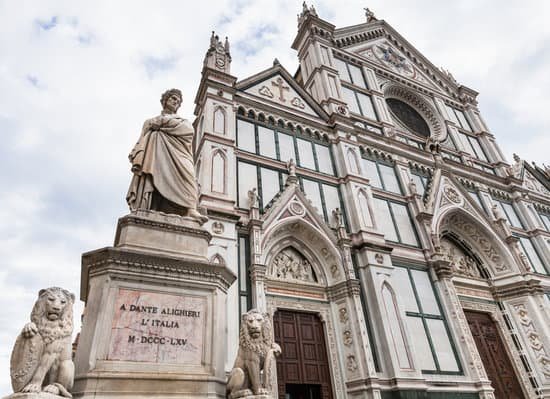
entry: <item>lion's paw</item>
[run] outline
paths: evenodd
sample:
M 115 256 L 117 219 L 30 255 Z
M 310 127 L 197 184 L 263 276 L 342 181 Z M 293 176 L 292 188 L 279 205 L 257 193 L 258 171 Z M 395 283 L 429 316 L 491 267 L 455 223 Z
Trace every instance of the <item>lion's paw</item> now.
M 50 394 L 58 395 L 60 394 L 60 390 L 57 385 L 51 384 L 44 387 L 43 392 L 52 393 Z
M 35 323 L 31 322 L 29 323 L 27 323 L 23 328 L 22 333 L 25 338 L 31 338 L 38 333 L 38 329 Z
M 40 384 L 37 384 L 31 383 L 27 385 L 21 390 L 21 392 L 26 393 L 38 393 L 41 391 L 41 387 Z

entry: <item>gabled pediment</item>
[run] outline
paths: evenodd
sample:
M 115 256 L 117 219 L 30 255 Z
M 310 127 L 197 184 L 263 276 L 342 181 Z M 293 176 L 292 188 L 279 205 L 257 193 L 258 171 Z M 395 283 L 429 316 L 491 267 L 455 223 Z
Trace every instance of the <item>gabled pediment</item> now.
M 269 230 L 274 226 L 289 219 L 300 219 L 307 223 L 322 233 L 336 246 L 337 240 L 336 236 L 332 229 L 327 225 L 321 215 L 319 214 L 320 210 L 313 206 L 304 193 L 302 192 L 298 183 L 289 178 L 292 182 L 288 182 L 283 191 L 276 196 L 272 201 L 269 208 L 263 215 L 263 223 L 264 229 Z
M 540 194 L 550 196 L 550 191 L 547 187 L 548 181 L 544 182 L 543 179 L 539 179 L 536 175 L 540 175 L 536 170 L 532 168 L 527 163 L 523 169 L 522 177 L 523 183 L 522 182 L 523 187 L 531 191 L 536 192 Z
M 360 47 L 353 51 L 359 55 L 377 64 L 381 67 L 388 69 L 400 75 L 411 79 L 428 86 L 434 90 L 440 90 L 429 76 L 423 72 L 401 51 L 394 45 L 392 45 L 387 39 L 382 39 Z
M 433 214 L 435 219 L 438 213 L 439 214 L 450 208 L 457 207 L 461 207 L 477 219 L 483 220 L 488 226 L 493 222 L 487 216 L 486 212 L 471 197 L 467 190 L 452 176 L 444 175 L 437 170 L 433 177 L 430 190 L 426 199 L 427 211 Z
M 240 91 L 255 97 L 260 101 L 279 108 L 287 109 L 292 112 L 299 112 L 328 121 L 328 115 L 315 101 L 294 79 L 278 62 L 275 62 L 273 67 L 266 70 L 237 83 L 236 88 Z
M 441 92 L 447 95 L 451 95 L 458 99 L 461 95 L 461 88 L 467 89 L 469 94 L 478 95 L 473 90 L 462 87 L 448 71 L 438 68 L 386 22 L 381 19 L 371 23 L 362 24 L 336 30 L 334 36 L 338 47 L 349 53 L 358 55 L 364 59 L 369 61 L 384 70 L 414 81 L 430 88 Z

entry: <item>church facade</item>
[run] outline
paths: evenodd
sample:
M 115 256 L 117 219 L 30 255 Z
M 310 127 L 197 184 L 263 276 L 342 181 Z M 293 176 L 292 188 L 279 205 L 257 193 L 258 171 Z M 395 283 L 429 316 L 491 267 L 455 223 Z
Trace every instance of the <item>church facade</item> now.
M 195 147 L 197 176 L 200 186 L 200 205 L 208 214 L 207 230 L 212 234 L 209 250 L 210 261 L 228 266 L 238 277 L 227 296 L 226 371 L 230 370 L 238 347 L 240 314 L 254 307 L 272 317 L 275 339 L 283 351 L 276 367 L 279 398 L 530 398 L 550 398 L 550 172 L 517 159 L 508 163 L 477 108 L 477 92 L 457 82 L 450 73 L 437 68 L 391 26 L 368 11 L 366 23 L 338 28 L 319 17 L 314 9 L 303 6 L 292 48 L 297 51 L 300 68 L 292 75 L 275 59 L 272 67 L 243 79 L 232 76 L 230 46 L 213 35 L 205 59 L 200 86 L 196 96 Z

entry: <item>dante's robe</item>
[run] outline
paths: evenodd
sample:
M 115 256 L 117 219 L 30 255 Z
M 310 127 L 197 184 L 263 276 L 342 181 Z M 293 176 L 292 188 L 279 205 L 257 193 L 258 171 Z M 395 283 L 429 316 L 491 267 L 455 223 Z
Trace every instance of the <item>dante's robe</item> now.
M 163 115 L 147 120 L 144 124 L 140 138 L 129 156 L 134 174 L 127 196 L 127 200 L 131 210 L 142 209 L 152 209 L 152 201 L 155 190 L 163 198 L 181 207 L 195 209 L 197 202 L 197 188 L 195 178 L 192 145 L 194 130 L 188 121 L 176 115 Z M 152 124 L 161 125 L 158 129 L 153 129 Z

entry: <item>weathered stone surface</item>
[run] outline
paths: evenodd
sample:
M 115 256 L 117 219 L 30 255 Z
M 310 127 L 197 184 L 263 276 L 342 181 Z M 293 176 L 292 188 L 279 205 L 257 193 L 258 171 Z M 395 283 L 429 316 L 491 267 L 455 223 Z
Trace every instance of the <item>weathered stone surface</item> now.
M 170 255 L 176 257 L 206 260 L 208 245 L 211 235 L 193 218 L 166 214 L 153 211 L 141 210 L 133 212 L 119 219 L 115 241 L 115 247 L 134 249 L 151 253 Z
M 53 287 L 41 290 L 31 313 L 31 321 L 25 325 L 17 339 L 12 352 L 10 363 L 11 382 L 14 392 L 36 397 L 43 392 L 55 397 L 71 397 L 69 391 L 72 387 L 74 375 L 74 366 L 71 359 L 72 352 L 71 337 L 73 329 L 73 312 L 72 307 L 75 299 L 74 294 L 57 287 Z
M 61 397 L 47 392 L 40 392 L 38 393 L 15 393 L 11 395 L 5 397 L 2 399 L 58 399 Z
M 146 291 L 130 290 L 120 288 L 115 303 L 115 312 L 112 325 L 108 358 L 110 360 L 142 361 L 147 362 L 193 364 L 200 365 L 202 360 L 205 331 L 206 297 L 175 295 Z
M 127 195 L 127 201 L 132 211 L 143 209 L 148 210 L 154 210 L 191 217 L 203 224 L 207 219 L 197 211 L 198 192 L 196 184 L 192 142 L 194 134 L 194 130 L 190 122 L 178 116 L 177 111 L 181 105 L 182 93 L 177 89 L 172 89 L 165 92 L 160 99 L 163 109 L 160 115 L 145 121 L 140 137 L 129 156 L 132 167 L 133 177 Z
M 242 316 L 238 353 L 227 383 L 228 398 L 232 399 L 243 398 L 276 398 L 276 362 L 275 357 L 280 355 L 281 347 L 273 341 L 273 331 L 268 313 L 262 313 L 253 308 Z

